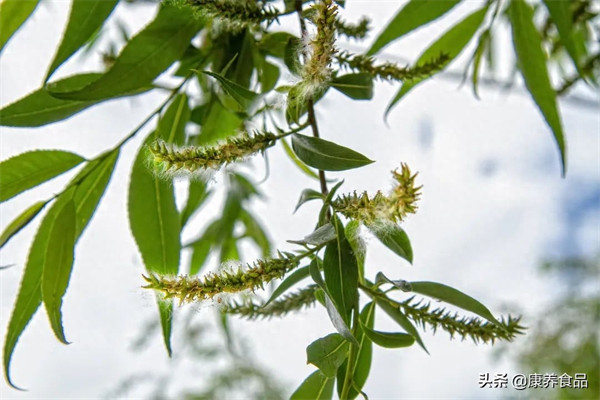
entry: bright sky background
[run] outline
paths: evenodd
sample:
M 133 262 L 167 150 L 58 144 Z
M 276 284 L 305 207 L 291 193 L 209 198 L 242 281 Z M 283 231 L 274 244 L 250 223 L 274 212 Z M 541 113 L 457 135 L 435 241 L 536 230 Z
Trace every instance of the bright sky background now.
M 387 127 L 383 122 L 383 110 L 398 87 L 378 83 L 373 102 L 355 102 L 333 91 L 316 108 L 322 136 L 359 151 L 378 162 L 362 169 L 327 175 L 346 179 L 341 191 L 386 189 L 391 185 L 389 171 L 407 161 L 424 187 L 420 209 L 404 226 L 411 238 L 416 257 L 411 267 L 374 240 L 369 240 L 367 271 L 381 270 L 393 278 L 437 281 L 456 287 L 484 302 L 497 316 L 509 310 L 523 313 L 525 326 L 552 294 L 554 287 L 535 271 L 545 257 L 564 254 L 595 254 L 600 247 L 600 117 L 597 110 L 560 103 L 568 142 L 568 178 L 561 179 L 558 153 L 551 134 L 529 97 L 518 88 L 509 93 L 481 87 L 481 101 L 475 100 L 468 85 L 460 89 L 457 81 L 438 78 L 415 89 L 390 115 Z M 95 216 L 78 244 L 74 270 L 63 308 L 66 337 L 73 343 L 65 347 L 54 338 L 43 311 L 39 310 L 18 343 L 12 362 L 12 380 L 30 391 L 17 392 L 0 383 L 0 397 L 8 399 L 99 398 L 125 377 L 142 371 L 165 372 L 171 367 L 159 336 L 153 339 L 151 348 L 142 353 L 131 352 L 131 342 L 156 311 L 152 294 L 141 289 L 143 266 L 129 229 L 126 208 L 129 171 L 143 135 L 139 135 L 123 149 L 116 171 Z M 372 372 L 365 389 L 371 399 L 414 398 L 497 398 L 509 392 L 478 389 L 478 373 L 519 372 L 509 365 L 492 363 L 493 348 L 449 339 L 444 331 L 435 336 L 424 334 L 430 357 L 417 346 L 399 351 L 375 348 Z M 39 129 L 0 128 L 1 160 L 35 148 L 67 149 L 90 158 L 113 146 L 165 98 L 161 92 L 130 99 L 106 102 L 70 119 Z M 235 330 L 246 339 L 255 358 L 292 391 L 315 368 L 306 364 L 305 347 L 314 340 L 334 331 L 323 309 L 317 308 L 280 320 L 234 323 Z M 70 1 L 45 1 L 5 49 L 0 60 L 0 106 L 4 106 L 39 87 L 64 27 Z M 309 204 L 291 215 L 301 190 L 318 184 L 301 175 L 278 147 L 268 151 L 272 175 L 260 188 L 269 198 L 254 205 L 278 248 L 290 250 L 285 240 L 301 238 L 312 230 L 317 204 Z M 34 222 L 1 251 L 0 265 L 17 264 L 0 272 L 0 322 L 4 336 L 30 244 L 39 221 Z M 0 227 L 4 227 L 28 205 L 57 191 L 71 177 L 70 173 L 1 205 Z M 398 8 L 399 1 L 349 1 L 345 13 L 351 20 L 366 13 L 374 23 L 371 40 Z M 445 28 L 465 14 L 457 13 L 438 25 L 438 30 L 421 31 L 385 49 L 385 54 L 411 60 Z M 120 5 L 112 16 L 127 21 L 133 34 L 154 15 L 151 6 Z M 178 372 L 173 390 L 195 387 L 207 372 L 197 365 Z M 61 68 L 54 78 L 100 67 L 100 56 L 94 55 L 81 64 L 77 59 Z M 196 218 L 197 228 L 216 215 L 218 200 Z M 213 306 L 197 307 L 197 318 L 214 321 Z M 378 330 L 396 330 L 392 322 L 382 317 L 376 324 Z M 264 175 L 264 161 L 253 163 L 257 181 Z M 481 3 L 473 0 L 459 7 L 465 12 Z M 507 54 L 511 36 L 505 35 L 502 54 Z M 218 174 L 212 184 L 217 188 L 224 180 Z M 192 228 L 183 240 L 195 237 Z M 286 28 L 296 21 L 282 21 Z M 459 69 L 460 61 L 450 68 Z

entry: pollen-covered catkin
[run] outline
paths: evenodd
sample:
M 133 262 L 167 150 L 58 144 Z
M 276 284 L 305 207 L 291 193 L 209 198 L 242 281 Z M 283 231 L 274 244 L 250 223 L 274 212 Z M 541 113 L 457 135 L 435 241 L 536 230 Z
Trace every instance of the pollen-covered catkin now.
M 337 5 L 331 0 L 322 0 L 316 2 L 313 7 L 316 11 L 314 22 L 317 28 L 316 35 L 310 40 L 308 48 L 309 55 L 302 72 L 303 83 L 305 84 L 308 91 L 315 90 L 328 82 L 331 77 L 331 69 L 332 57 L 336 53 L 335 42 L 335 26 L 337 15 Z
M 406 164 L 402 164 L 400 173 L 396 170 L 391 172 L 395 181 L 395 185 L 389 194 L 385 195 L 379 191 L 371 199 L 365 191 L 361 194 L 354 193 L 337 197 L 332 203 L 334 210 L 351 219 L 359 221 L 371 228 L 379 226 L 385 226 L 386 223 L 396 223 L 402 221 L 408 214 L 415 213 L 417 208 L 416 204 L 420 197 L 420 186 L 415 186 L 415 179 L 418 174 L 412 174 L 409 168 Z
M 268 132 L 264 133 L 257 133 L 250 137 L 246 132 L 240 136 L 229 138 L 222 143 L 214 146 L 205 146 L 199 147 L 195 146 L 181 147 L 177 147 L 160 140 L 154 142 L 149 147 L 152 162 L 157 170 L 163 173 L 175 173 L 182 170 L 192 173 L 198 170 L 214 169 L 218 169 L 227 164 L 242 160 L 247 157 L 264 151 L 275 143 L 279 137 L 271 133 Z
M 194 278 L 186 276 L 180 276 L 175 278 L 153 275 L 143 277 L 148 283 L 144 288 L 153 289 L 159 291 L 167 298 L 177 298 L 181 303 L 199 301 L 210 299 L 222 293 L 235 293 L 247 290 L 254 291 L 274 279 L 283 277 L 285 273 L 295 268 L 298 264 L 298 259 L 285 255 L 280 255 L 280 258 L 260 259 L 245 268 L 240 267 L 233 271 L 224 270 L 218 273 L 210 273 L 201 278 Z

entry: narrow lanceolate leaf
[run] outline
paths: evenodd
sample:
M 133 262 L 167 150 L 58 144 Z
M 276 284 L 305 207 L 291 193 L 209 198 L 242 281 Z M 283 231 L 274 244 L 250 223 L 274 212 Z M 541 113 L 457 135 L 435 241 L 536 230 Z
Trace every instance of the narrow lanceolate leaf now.
M 140 89 L 152 83 L 153 80 L 183 55 L 191 40 L 199 30 L 200 26 L 196 19 L 191 15 L 190 11 L 171 6 L 162 6 L 154 20 L 138 34 L 130 40 L 118 57 L 112 67 L 98 79 L 81 89 L 73 91 L 63 91 L 53 85 L 47 85 L 52 95 L 63 99 L 80 100 L 99 100 L 117 96 L 122 94 Z
M 164 139 L 168 143 L 173 143 L 179 145 L 185 144 L 185 128 L 190 119 L 191 114 L 191 110 L 189 106 L 189 100 L 187 95 L 183 93 L 176 96 L 160 119 L 157 126 L 158 136 Z
M 542 0 L 548 10 L 553 21 L 554 21 L 559 33 L 561 42 L 563 43 L 577 70 L 581 75 L 585 75 L 585 73 L 581 67 L 581 60 L 585 50 L 575 38 L 575 32 L 573 28 L 573 14 L 571 10 L 572 3 L 567 1 L 547 0 Z
M 40 88 L 15 102 L 0 109 L 0 126 L 25 127 L 37 127 L 66 119 L 91 106 L 99 102 L 97 101 L 64 100 L 54 97 L 44 88 Z M 55 90 L 66 91 L 72 91 L 80 89 L 85 86 L 98 79 L 102 74 L 95 73 L 87 73 L 70 76 L 52 83 Z M 139 94 L 152 88 L 149 85 L 136 91 L 120 94 L 125 95 Z
M 389 348 L 397 348 L 408 347 L 415 343 L 415 338 L 409 334 L 403 333 L 396 333 L 376 331 L 369 328 L 363 325 L 362 328 L 366 336 L 376 344 L 382 347 Z
M 35 151 L 27 152 L 8 159 L 0 163 L 0 202 L 3 202 L 19 194 L 59 175 L 75 167 L 86 160 L 80 156 L 70 152 L 55 150 L 37 150 Z
M 291 396 L 289 400 L 332 400 L 334 383 L 334 378 L 327 378 L 321 371 L 317 370 L 308 377 L 302 383 Z
M 372 163 L 373 161 L 361 154 L 355 151 L 332 142 L 322 139 L 298 134 L 294 134 L 292 138 L 292 147 L 296 155 L 306 164 L 310 166 L 321 170 L 338 171 L 358 168 Z
M 0 2 L 0 53 L 11 37 L 32 14 L 39 3 L 39 0 L 30 0 L 26 1 L 20 0 L 4 0 Z
M 500 325 L 488 308 L 475 299 L 454 288 L 439 283 L 422 281 L 424 282 L 410 282 L 413 292 L 419 293 L 430 297 L 435 298 L 463 309 L 474 313 L 497 325 Z
M 286 154 L 294 163 L 300 170 L 308 176 L 315 179 L 315 180 L 319 180 L 319 175 L 311 169 L 298 158 L 285 138 L 279 140 L 284 148 Z M 300 204 L 298 203 L 296 211 Z
M 289 274 L 285 279 L 273 292 L 271 296 L 268 301 L 263 305 L 266 306 L 285 292 L 294 285 L 309 276 L 309 266 L 304 266 L 304 267 L 296 269 L 293 273 Z
M 295 212 L 305 203 L 309 201 L 319 199 L 323 199 L 323 195 L 322 193 L 312 189 L 304 189 L 302 192 L 294 211 Z
M 429 353 L 422 340 L 418 331 L 412 322 L 400 311 L 398 307 L 393 306 L 384 300 L 379 298 L 375 298 L 377 306 L 381 308 L 384 312 L 404 329 L 408 333 L 414 337 L 417 342 L 423 349 L 428 355 Z
M 336 233 L 335 228 L 332 223 L 328 223 L 318 228 L 310 234 L 306 236 L 301 240 L 289 240 L 288 242 L 304 245 L 308 244 L 316 246 L 324 244 L 336 238 Z
M 174 275 L 178 273 L 181 247 L 180 236 L 180 221 L 175 202 L 174 189 L 172 183 L 160 179 L 149 170 L 146 163 L 147 151 L 144 144 L 138 153 L 133 166 L 129 190 L 129 201 L 128 205 L 130 226 L 146 268 L 150 272 L 161 274 Z M 164 300 L 158 299 L 164 341 L 169 354 L 171 354 L 170 337 L 172 317 L 170 304 L 160 304 Z M 145 143 L 149 143 L 153 139 L 151 134 Z
M 47 201 L 38 201 L 26 209 L 9 224 L 0 235 L 0 249 L 15 235 L 22 229 L 30 223 L 39 213 L 44 207 L 47 203 Z
M 199 239 L 195 240 L 190 246 L 192 249 L 192 255 L 190 263 L 190 275 L 194 275 L 198 274 L 204 265 L 213 246 L 216 246 L 218 242 L 218 233 L 221 228 L 221 220 L 216 220 L 209 225 Z
M 248 109 L 253 102 L 259 97 L 258 93 L 253 92 L 234 82 L 216 73 L 209 71 L 204 71 L 202 72 L 216 79 L 219 83 L 223 90 L 237 102 L 240 107 L 244 110 Z
M 184 227 L 191 217 L 200 207 L 206 200 L 210 196 L 211 192 L 207 190 L 206 183 L 201 180 L 192 180 L 189 182 L 188 197 L 185 206 L 180 214 L 181 216 L 181 224 L 182 228 Z
M 442 55 L 446 55 L 446 61 L 443 67 L 447 65 L 458 56 L 474 36 L 484 19 L 488 8 L 485 7 L 474 12 L 465 18 L 445 33 L 430 46 L 419 58 L 416 64 L 416 67 L 432 63 Z M 416 86 L 429 77 L 422 77 L 403 82 L 402 87 L 388 106 L 386 110 L 386 116 L 395 104 Z M 439 67 L 438 71 L 443 69 Z
M 326 308 L 329 317 L 333 325 L 341 336 L 348 341 L 358 346 L 358 342 L 351 332 L 347 324 L 341 314 L 338 310 L 337 307 L 331 299 L 331 296 L 328 292 L 327 286 L 320 273 L 317 259 L 314 259 L 309 266 L 309 272 L 313 280 L 319 287 L 322 292 L 316 291 L 315 296 Z M 320 299 L 319 293 L 322 293 L 322 299 Z
M 10 361 L 18 339 L 34 314 L 42 302 L 42 294 L 41 287 L 44 261 L 51 229 L 59 212 L 68 200 L 72 199 L 76 212 L 76 241 L 81 234 L 93 215 L 111 177 L 119 153 L 115 151 L 107 154 L 101 159 L 90 161 L 71 181 L 73 188 L 59 197 L 47 213 L 42 221 L 31 246 L 20 287 L 5 338 L 3 357 L 4 373 L 9 384 L 14 387 L 9 374 Z
M 401 9 L 383 31 L 377 38 L 367 54 L 372 55 L 376 53 L 391 42 L 396 40 L 408 33 L 442 16 L 460 2 L 460 0 L 447 0 L 443 1 L 437 0 L 411 0 Z
M 353 74 L 348 74 L 337 77 L 331 82 L 331 86 L 342 93 L 351 98 L 357 100 L 370 100 L 373 96 L 373 77 L 366 73 L 357 73 Z
M 334 333 L 319 339 L 310 344 L 307 348 L 307 362 L 314 365 L 319 368 L 324 375 L 328 377 L 335 377 L 338 368 L 348 356 L 349 343 L 341 335 Z
M 353 220 L 346 225 L 345 230 L 345 234 L 348 241 L 352 249 L 354 255 L 357 261 L 359 276 L 361 280 L 364 278 L 364 268 L 366 253 L 366 245 L 364 241 L 360 235 L 360 229 L 361 225 L 359 221 Z
M 63 343 L 67 344 L 62 323 L 62 299 L 67 289 L 73 265 L 74 255 L 74 248 L 76 237 L 76 212 L 73 200 L 69 199 L 57 214 L 49 235 L 43 262 L 41 290 L 43 302 L 50 321 L 51 326 L 57 338 Z
M 151 172 L 147 166 L 146 159 L 147 155 L 145 146 L 143 146 L 136 157 L 132 171 L 129 192 L 129 220 L 131 229 L 147 270 L 161 274 L 173 274 L 178 273 L 180 246 L 179 231 L 179 220 L 175 202 L 173 187 L 171 183 L 160 179 Z
M 540 34 L 536 28 L 534 21 L 533 9 L 523 0 L 513 0 L 509 8 L 509 12 L 512 29 L 513 41 L 518 64 L 528 90 L 544 117 L 547 123 L 552 130 L 560 152 L 563 177 L 566 173 L 566 147 L 562 125 L 557 105 L 555 92 L 552 87 L 550 80 L 546 63 L 546 58 L 543 51 Z
M 396 225 L 385 226 L 385 229 L 376 229 L 378 228 L 371 229 L 371 232 L 388 248 L 398 255 L 411 263 L 413 262 L 413 254 L 411 244 L 407 234 L 403 229 Z
M 91 161 L 84 167 L 71 182 L 78 182 L 73 198 L 76 208 L 76 226 L 77 238 L 81 235 L 93 216 L 112 176 L 119 155 L 119 151 L 112 151 L 103 155 L 102 158 Z
M 63 37 L 46 76 L 45 80 L 46 82 L 56 69 L 69 58 L 87 42 L 100 29 L 104 22 L 109 17 L 119 0 L 73 0 L 68 22 Z
M 11 380 L 9 370 L 11 358 L 18 339 L 42 302 L 41 282 L 45 255 L 49 238 L 55 219 L 68 198 L 60 196 L 44 217 L 36 234 L 32 243 L 13 310 L 8 326 L 5 338 L 3 356 L 3 361 L 4 373 L 7 381 L 12 387 L 16 387 Z
M 334 218 L 333 221 L 337 235 L 337 239 L 327 245 L 323 261 L 323 269 L 326 285 L 329 293 L 333 301 L 342 315 L 346 324 L 349 324 L 351 311 L 357 301 L 358 275 L 358 266 L 356 258 L 348 241 L 345 236 L 344 227 L 338 218 Z
M 352 380 L 353 384 L 349 391 L 348 396 L 349 400 L 356 398 L 359 394 L 357 390 L 362 390 L 368 377 L 370 371 L 372 360 L 372 342 L 364 333 L 360 325 L 364 325 L 373 330 L 375 315 L 375 303 L 371 302 L 365 305 L 360 315 L 360 323 L 357 329 L 357 338 L 359 345 L 355 361 L 352 367 Z M 337 382 L 339 394 L 343 388 L 344 379 L 347 368 L 347 359 L 342 366 L 338 369 Z

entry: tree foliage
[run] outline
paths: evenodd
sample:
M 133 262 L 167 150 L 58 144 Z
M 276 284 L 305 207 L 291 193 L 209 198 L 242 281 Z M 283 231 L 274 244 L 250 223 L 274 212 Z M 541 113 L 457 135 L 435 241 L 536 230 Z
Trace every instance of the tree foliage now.
M 150 91 L 167 92 L 162 104 L 113 147 L 90 159 L 61 150 L 42 150 L 21 154 L 0 163 L 0 197 L 2 202 L 80 165 L 80 172 L 52 198 L 37 201 L 10 223 L 1 236 L 3 245 L 40 214 L 42 221 L 32 244 L 4 343 L 4 372 L 10 385 L 10 359 L 19 338 L 42 302 L 57 338 L 66 343 L 61 317 L 62 302 L 74 264 L 73 251 L 110 182 L 121 148 L 148 126 L 153 126 L 131 168 L 128 204 L 130 228 L 144 262 L 146 287 L 155 291 L 166 350 L 170 353 L 173 303 L 222 300 L 224 314 L 249 318 L 279 317 L 314 304 L 327 308 L 334 332 L 308 345 L 306 360 L 317 368 L 299 387 L 291 398 L 331 398 L 335 386 L 340 398 L 356 398 L 362 391 L 370 370 L 373 344 L 391 349 L 417 345 L 427 350 L 417 328 L 428 326 L 480 342 L 510 340 L 522 332 L 518 317 L 497 318 L 481 302 L 458 290 L 437 282 L 409 282 L 374 271 L 364 262 L 365 246 L 360 233 L 366 228 L 398 257 L 412 264 L 413 250 L 401 223 L 417 210 L 421 192 L 417 177 L 405 163 L 392 172 L 395 184 L 389 193 L 342 193 L 342 180 L 331 187 L 325 173 L 368 167 L 373 157 L 325 139 L 328 133 L 319 131 L 314 107 L 334 89 L 357 101 L 372 99 L 376 79 L 398 84 L 398 90 L 387 108 L 386 116 L 412 91 L 448 67 L 472 42 L 476 45 L 465 73 L 470 75 L 475 95 L 485 66 L 493 72 L 496 34 L 502 21 L 510 24 L 516 65 L 530 94 L 554 136 L 565 174 L 567 163 L 566 141 L 557 101 L 577 80 L 596 85 L 599 54 L 593 52 L 591 23 L 598 18 L 589 1 L 529 3 L 525 0 L 469 2 L 474 9 L 427 46 L 412 65 L 400 65 L 377 58 L 382 49 L 417 29 L 435 30 L 429 26 L 453 13 L 461 1 L 407 1 L 364 55 L 340 50 L 341 40 L 363 40 L 370 27 L 367 19 L 349 22 L 339 16 L 345 1 L 168 0 L 157 5 L 154 20 L 126 42 L 119 54 L 105 54 L 106 71 L 81 73 L 57 80 L 51 78 L 64 62 L 86 46 L 93 45 L 119 1 L 73 0 L 67 26 L 41 88 L 0 109 L 0 125 L 27 128 L 41 127 L 71 117 L 111 98 L 140 96 Z M 261 195 L 252 181 L 234 166 L 281 143 L 300 172 L 315 178 L 320 190 L 303 189 L 297 207 L 315 199 L 323 204 L 311 231 L 301 240 L 290 240 L 294 248 L 274 251 L 265 229 L 251 210 L 250 202 Z M 211 195 L 210 173 L 227 166 L 227 193 L 221 213 L 192 243 L 181 244 L 181 231 Z M 0 50 L 34 10 L 37 2 L 4 1 L 0 5 L 3 22 Z M 248 238 L 263 254 L 261 259 L 204 273 L 209 254 L 217 254 L 220 261 L 241 260 L 240 243 Z M 268 283 L 282 280 L 269 299 L 221 296 L 225 293 L 261 292 Z M 282 18 L 297 18 L 302 37 L 273 29 Z M 375 314 L 385 313 L 398 323 L 398 332 L 377 331 Z M 183 208 L 175 205 L 174 179 L 186 181 L 190 190 Z M 467 312 L 467 316 L 429 307 L 430 298 Z M 180 82 L 174 89 L 159 85 L 156 79 L 166 73 Z M 187 247 L 193 252 L 190 265 L 181 265 L 181 252 Z M 305 286 L 291 292 L 299 282 Z

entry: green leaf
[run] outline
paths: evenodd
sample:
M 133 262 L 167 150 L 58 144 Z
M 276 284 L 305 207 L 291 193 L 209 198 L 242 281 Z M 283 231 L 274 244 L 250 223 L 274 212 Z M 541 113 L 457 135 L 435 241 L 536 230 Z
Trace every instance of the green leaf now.
M 202 236 L 191 244 L 192 250 L 192 255 L 190 263 L 190 275 L 197 275 L 204 265 L 212 248 L 216 243 L 217 234 L 220 229 L 220 221 L 218 220 L 212 223 L 207 227 Z
M 322 226 L 321 226 L 314 231 L 310 234 L 304 237 L 304 239 L 299 241 L 289 240 L 288 242 L 305 245 L 308 244 L 312 245 L 317 246 L 321 245 L 336 239 L 337 234 L 335 228 L 332 223 L 328 223 Z
M 202 71 L 203 73 L 215 78 L 226 93 L 230 95 L 238 104 L 243 110 L 248 109 L 258 97 L 259 94 L 249 90 L 234 82 L 216 73 L 209 71 Z
M 59 196 L 42 221 L 31 246 L 20 287 L 8 327 L 4 346 L 3 359 L 5 376 L 9 384 L 14 387 L 9 375 L 9 367 L 13 351 L 21 334 L 42 302 L 42 293 L 41 289 L 44 259 L 52 226 L 57 215 L 67 201 L 72 198 L 76 212 L 76 238 L 79 238 L 93 214 L 106 188 L 118 157 L 118 151 L 114 151 L 90 162 L 69 183 L 74 186 L 64 194 Z
M 300 61 L 300 54 L 299 50 L 301 46 L 301 42 L 298 38 L 294 37 L 288 40 L 285 46 L 283 60 L 285 64 L 288 68 L 291 73 L 299 77 L 301 74 L 302 65 Z
M 367 53 L 367 55 L 372 55 L 376 53 L 391 42 L 416 29 L 431 22 L 445 14 L 460 2 L 460 0 L 411 0 L 401 9 L 383 31 L 376 39 L 374 43 Z
M 217 98 L 214 98 L 211 102 L 203 126 L 202 124 L 201 134 L 197 138 L 197 145 L 210 145 L 230 136 L 235 134 L 237 129 L 241 126 L 242 120 L 234 113 L 225 108 Z
M 309 201 L 317 199 L 323 199 L 323 195 L 319 192 L 312 189 L 304 189 L 302 192 L 294 211 L 295 213 L 300 207 L 300 206 Z
M 321 170 L 336 171 L 346 170 L 361 167 L 370 164 L 374 162 L 358 152 L 323 139 L 297 134 L 292 135 L 292 146 L 295 153 L 302 161 L 308 165 Z
M 356 257 L 359 271 L 359 277 L 364 277 L 364 268 L 366 252 L 366 246 L 364 242 L 360 236 L 360 221 L 352 220 L 346 225 L 345 230 L 345 234 L 348 241 L 352 249 L 354 256 Z
M 176 207 L 173 185 L 169 182 L 161 180 L 146 167 L 147 152 L 144 144 L 138 153 L 133 166 L 129 190 L 129 200 L 128 205 L 130 226 L 145 265 L 148 271 L 160 274 L 175 275 L 179 269 L 181 245 L 180 238 L 180 225 L 179 214 Z M 161 300 L 157 298 L 163 333 L 168 336 L 163 336 L 168 353 L 171 354 L 170 337 L 172 319 L 170 306 Z M 153 139 L 151 134 L 145 143 L 146 144 Z
M 268 54 L 276 57 L 282 59 L 285 57 L 286 48 L 290 41 L 296 41 L 296 43 L 299 43 L 300 39 L 293 35 L 289 33 L 285 32 L 274 32 L 263 35 L 262 39 L 258 44 L 259 49 L 264 52 Z
M 360 315 L 360 323 L 357 329 L 357 338 L 359 345 L 355 362 L 352 368 L 352 380 L 353 384 L 348 393 L 348 399 L 355 399 L 359 394 L 357 390 L 362 390 L 368 377 L 370 371 L 372 360 L 372 342 L 364 333 L 361 327 L 361 323 L 372 329 L 374 325 L 375 315 L 375 303 L 371 302 L 365 305 Z M 344 379 L 347 368 L 347 359 L 338 370 L 337 382 L 338 384 L 338 393 L 342 392 Z
M 61 65 L 86 43 L 100 29 L 104 22 L 109 17 L 119 0 L 73 0 L 69 18 L 62 40 L 52 61 L 45 79 L 46 82 L 57 68 Z
M 181 57 L 200 28 L 199 24 L 190 11 L 171 6 L 162 6 L 154 20 L 138 34 L 129 41 L 109 70 L 98 79 L 79 90 L 71 91 L 63 91 L 51 84 L 47 86 L 52 95 L 62 99 L 81 100 L 99 100 L 118 96 L 150 85 L 154 79 Z
M 261 87 L 261 92 L 266 93 L 270 92 L 276 85 L 280 77 L 280 70 L 278 66 L 264 60 L 260 69 L 259 80 Z
M 422 340 L 418 331 L 411 321 L 401 312 L 398 308 L 391 305 L 383 299 L 376 297 L 375 299 L 376 303 L 384 312 L 404 329 L 408 333 L 414 337 L 417 342 L 423 349 L 428 355 L 429 353 Z M 377 289 L 380 293 L 384 293 Z
M 338 368 L 348 356 L 349 343 L 340 335 L 334 332 L 311 343 L 306 349 L 307 355 L 307 362 L 314 365 L 319 368 L 324 375 L 331 378 L 335 376 Z
M 66 119 L 81 111 L 98 103 L 97 101 L 62 100 L 54 97 L 44 88 L 40 88 L 15 102 L 0 109 L 0 126 L 25 127 L 37 127 Z M 52 83 L 55 90 L 66 91 L 73 91 L 81 88 L 98 79 L 103 74 L 95 73 L 86 73 L 71 76 Z M 150 85 L 129 93 L 123 93 L 119 96 L 125 96 L 142 93 L 151 89 Z
M 62 299 L 65 293 L 70 279 L 74 258 L 74 249 L 76 238 L 76 212 L 73 200 L 69 199 L 58 212 L 50 230 L 43 261 L 41 286 L 42 298 L 52 328 L 56 336 L 62 343 L 67 344 L 62 323 Z
M 163 339 L 168 354 L 170 357 L 172 353 L 171 340 L 172 327 L 173 309 L 173 299 L 166 300 L 157 298 L 158 307 L 159 311 L 159 316 L 161 324 L 161 328 Z
M 191 217 L 204 203 L 207 200 L 211 193 L 211 191 L 207 191 L 205 182 L 201 180 L 190 180 L 189 182 L 188 197 L 185 206 L 181 212 L 181 227 L 183 228 L 187 223 Z
M 366 73 L 356 73 L 352 74 L 348 74 L 332 79 L 331 86 L 350 98 L 358 100 L 370 100 L 373 96 L 373 80 L 372 76 Z
M 582 56 L 585 52 L 585 48 L 582 48 L 574 38 L 575 31 L 573 25 L 573 14 L 571 11 L 571 7 L 573 3 L 567 1 L 547 0 L 543 0 L 544 3 L 553 21 L 554 21 L 559 34 L 560 38 L 580 75 L 585 75 L 581 65 Z
M 270 297 L 263 307 L 266 306 L 285 292 L 294 285 L 309 276 L 309 266 L 305 266 L 296 270 L 292 273 L 287 276 L 279 286 L 275 289 Z
M 30 0 L 26 1 L 20 0 L 3 0 L 0 4 L 0 52 L 1 52 L 12 36 L 33 13 L 39 3 L 39 0 Z
M 3 202 L 19 194 L 59 175 L 75 167 L 86 160 L 80 156 L 70 152 L 55 150 L 38 150 L 19 154 L 0 163 L 0 202 Z
M 344 321 L 349 325 L 351 312 L 358 299 L 358 264 L 351 247 L 345 236 L 343 224 L 335 216 L 332 221 L 335 225 L 336 237 L 336 241 L 329 243 L 326 247 L 323 263 L 323 269 L 326 285 L 329 293 L 334 303 L 344 318 Z
M 383 273 L 379 271 L 376 275 L 375 283 L 379 286 L 386 283 L 390 284 L 396 289 L 401 290 L 405 292 L 412 292 L 412 287 L 408 281 L 404 280 L 391 280 Z
M 309 272 L 313 281 L 321 288 L 323 295 L 323 302 L 326 308 L 329 317 L 333 325 L 340 334 L 344 338 L 351 343 L 358 345 L 358 342 L 351 332 L 344 319 L 332 301 L 325 282 L 322 277 L 318 265 L 318 259 L 314 259 L 309 266 Z M 318 290 L 314 296 L 319 300 Z
M 373 227 L 370 228 L 371 232 L 387 247 L 395 253 L 406 260 L 411 263 L 413 262 L 413 254 L 411 244 L 407 234 L 403 229 L 396 225 L 389 226 L 386 226 L 384 230 Z
M 157 129 L 159 137 L 163 138 L 166 142 L 181 145 L 185 144 L 186 137 L 185 132 L 186 125 L 190 119 L 191 114 L 191 110 L 188 103 L 188 96 L 184 93 L 177 95 L 173 100 L 165 112 L 158 121 Z
M 82 233 L 94 214 L 111 178 L 113 172 L 119 155 L 119 150 L 109 152 L 96 159 L 89 162 L 71 182 L 78 182 L 76 190 L 73 199 L 76 209 L 76 228 L 78 238 Z
M 437 59 L 443 54 L 447 55 L 447 60 L 444 66 L 446 66 L 459 55 L 474 36 L 483 21 L 488 9 L 487 6 L 476 11 L 469 15 L 446 32 L 429 47 L 425 50 L 416 63 L 416 67 L 430 63 Z M 388 106 L 385 114 L 387 115 L 396 103 L 415 87 L 431 76 L 417 78 L 403 82 L 402 87 Z
M 18 340 L 25 328 L 40 305 L 42 301 L 41 282 L 45 255 L 51 230 L 57 215 L 64 204 L 65 197 L 60 196 L 44 217 L 30 247 L 28 258 L 25 267 L 19 290 L 15 301 L 13 311 L 8 326 L 5 338 L 3 356 L 4 374 L 9 385 L 18 389 L 11 380 L 9 371 L 12 355 Z
M 487 29 L 479 36 L 478 44 L 473 57 L 473 61 L 472 82 L 473 90 L 475 97 L 479 99 L 479 95 L 478 91 L 480 70 L 481 63 L 483 56 L 485 52 L 491 44 L 491 34 L 489 29 Z
M 320 180 L 318 174 L 312 170 L 297 157 L 290 146 L 285 138 L 279 140 L 284 148 L 286 154 L 294 163 L 298 168 L 308 176 L 316 180 Z
M 515 0 L 510 3 L 509 14 L 512 28 L 513 40 L 518 65 L 524 78 L 525 84 L 533 99 L 543 115 L 547 123 L 552 130 L 560 152 L 563 176 L 566 175 L 566 148 L 562 125 L 556 101 L 556 94 L 552 87 L 546 63 L 546 58 L 543 51 L 540 33 L 537 30 L 533 20 L 534 16 L 533 9 L 523 0 Z
M 490 311 L 482 303 L 458 290 L 443 284 L 432 282 L 423 281 L 421 282 L 411 282 L 412 291 L 418 293 L 440 300 L 476 314 L 499 326 L 501 326 Z
M 180 232 L 178 215 L 175 203 L 174 189 L 171 183 L 160 179 L 147 168 L 146 159 L 147 155 L 145 145 L 138 152 L 132 171 L 129 192 L 129 201 L 128 205 L 130 226 L 134 237 L 148 271 L 160 274 L 176 274 L 178 270 L 181 245 L 179 237 Z
M 337 191 L 343 184 L 345 180 L 341 180 L 332 187 L 326 197 L 324 201 L 321 209 L 319 215 L 319 225 L 323 225 L 327 223 L 329 219 L 328 212 L 332 211 L 330 207 L 333 197 Z
M 16 217 L 4 230 L 0 236 L 0 249 L 15 235 L 22 229 L 26 226 L 38 215 L 48 202 L 49 201 L 38 201 L 29 207 Z
M 321 371 L 317 370 L 308 377 L 302 383 L 291 396 L 289 400 L 330 400 L 333 395 L 334 379 L 326 377 Z
M 309 265 L 309 273 L 314 282 L 327 294 L 327 288 L 325 282 L 322 277 L 321 273 L 319 269 L 319 263 L 317 259 L 315 259 L 317 258 L 313 259 Z
M 368 338 L 373 342 L 378 345 L 382 347 L 389 348 L 397 348 L 408 347 L 415 343 L 415 338 L 411 335 L 404 333 L 396 333 L 376 331 L 369 328 L 363 325 L 362 328 Z
M 241 210 L 239 219 L 243 224 L 245 228 L 244 236 L 252 240 L 260 249 L 264 257 L 270 256 L 271 252 L 271 244 L 266 232 L 259 222 L 251 213 L 246 210 L 242 208 Z

